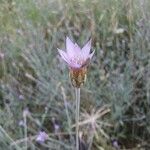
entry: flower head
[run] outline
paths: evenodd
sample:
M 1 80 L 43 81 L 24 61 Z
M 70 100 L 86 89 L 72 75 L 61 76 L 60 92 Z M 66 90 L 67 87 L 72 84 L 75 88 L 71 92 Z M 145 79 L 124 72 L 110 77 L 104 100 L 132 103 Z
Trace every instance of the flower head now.
M 73 43 L 67 36 L 66 41 L 66 52 L 65 52 L 62 50 L 58 49 L 58 51 L 63 60 L 67 63 L 70 69 L 70 76 L 72 84 L 75 87 L 80 88 L 81 85 L 85 82 L 86 78 L 87 70 L 87 66 L 89 63 L 91 59 L 94 54 L 94 50 L 91 54 L 90 52 L 91 46 L 91 40 L 88 41 L 83 47 L 84 48 L 80 48 L 77 43 Z
M 26 117 L 30 115 L 30 112 L 27 106 L 23 111 L 23 117 Z
M 47 132 L 42 131 L 41 130 L 37 136 L 36 141 L 40 143 L 44 143 L 46 139 L 47 141 L 48 138 L 48 134 L 45 133 Z
M 25 122 L 22 120 L 20 120 L 18 124 L 20 127 L 24 127 L 25 126 Z
M 66 41 L 66 52 L 65 52 L 62 50 L 58 49 L 59 53 L 61 56 L 63 58 L 70 68 L 74 69 L 78 69 L 82 68 L 87 65 L 88 65 L 88 64 L 92 57 L 94 53 L 94 50 L 91 54 L 90 52 L 91 46 L 91 40 L 90 40 L 85 44 L 83 48 L 80 48 L 77 43 L 73 43 L 67 36 Z
M 23 95 L 19 95 L 19 100 L 24 100 L 24 96 Z

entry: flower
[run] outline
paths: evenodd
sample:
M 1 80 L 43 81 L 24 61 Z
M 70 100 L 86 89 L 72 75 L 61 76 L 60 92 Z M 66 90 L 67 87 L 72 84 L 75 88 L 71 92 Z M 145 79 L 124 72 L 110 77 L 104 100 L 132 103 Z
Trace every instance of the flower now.
M 27 106 L 23 111 L 23 117 L 26 117 L 30 115 L 30 112 Z
M 24 100 L 24 96 L 23 95 L 19 95 L 19 100 Z
M 118 150 L 120 149 L 120 147 L 117 140 L 113 139 L 115 140 L 112 140 L 112 143 L 113 147 L 114 147 Z
M 24 127 L 25 125 L 24 121 L 22 120 L 20 120 L 18 124 L 20 127 Z
M 46 139 L 47 141 L 48 138 L 48 133 L 47 135 L 45 131 L 40 131 L 38 135 L 37 136 L 36 141 L 40 143 L 44 143 Z
M 66 52 L 65 52 L 62 50 L 58 49 L 58 51 L 61 56 L 66 62 L 70 68 L 74 69 L 78 69 L 82 68 L 87 65 L 88 65 L 89 62 L 94 54 L 94 50 L 91 54 L 90 52 L 91 46 L 91 40 L 90 40 L 86 43 L 82 49 L 79 47 L 77 43 L 74 44 L 67 36 L 66 41 Z
M 63 60 L 68 64 L 70 71 L 70 76 L 72 84 L 75 87 L 80 88 L 81 85 L 85 82 L 86 78 L 87 71 L 87 67 L 91 59 L 94 54 L 95 51 L 94 50 L 91 54 L 90 52 L 91 46 L 91 40 L 88 41 L 83 47 L 84 48 L 80 48 L 77 43 L 73 43 L 67 36 L 66 41 L 66 52 L 65 52 L 62 50 L 58 49 L 58 51 Z

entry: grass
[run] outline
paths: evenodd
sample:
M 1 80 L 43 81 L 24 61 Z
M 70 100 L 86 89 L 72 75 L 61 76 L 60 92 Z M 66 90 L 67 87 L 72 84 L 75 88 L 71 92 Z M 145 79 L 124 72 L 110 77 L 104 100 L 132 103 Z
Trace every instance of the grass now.
M 59 150 L 60 149 L 69 150 L 74 148 L 75 140 L 75 130 L 74 126 L 75 120 L 75 97 L 74 90 L 70 82 L 67 68 L 58 55 L 57 48 L 64 48 L 65 36 L 68 36 L 76 41 L 82 46 L 91 36 L 92 40 L 92 50 L 96 51 L 95 55 L 90 65 L 86 84 L 81 88 L 80 133 L 80 140 L 82 148 L 91 145 L 91 150 L 99 150 L 103 149 L 110 150 L 114 149 L 113 140 L 117 141 L 121 149 L 149 149 L 150 123 L 150 77 L 150 58 L 150 4 L 149 0 L 92 0 L 94 1 L 86 0 L 44 0 L 0 0 L 0 54 L 4 54 L 4 58 L 0 56 L 0 145 L 1 149 L 26 149 L 26 147 L 33 149 L 46 149 L 46 148 Z M 40 130 L 44 130 L 50 136 L 44 144 L 38 144 L 35 139 Z M 23 116 L 23 112 L 27 107 L 31 113 L 25 118 Z M 17 125 L 23 119 L 26 119 L 26 127 Z M 55 125 L 59 125 L 59 129 L 56 133 Z

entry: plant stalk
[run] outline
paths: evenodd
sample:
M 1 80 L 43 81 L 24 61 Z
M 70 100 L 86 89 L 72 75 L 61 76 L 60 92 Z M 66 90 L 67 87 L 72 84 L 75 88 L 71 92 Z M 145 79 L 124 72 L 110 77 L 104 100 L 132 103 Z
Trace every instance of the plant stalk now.
M 23 117 L 25 125 L 24 128 L 24 133 L 25 139 L 27 139 L 27 116 L 25 114 Z M 28 148 L 28 140 L 25 141 L 25 150 L 29 149 Z
M 80 105 L 80 88 L 75 88 L 76 104 L 76 150 L 79 150 L 79 124 L 78 121 L 79 123 L 79 119 Z

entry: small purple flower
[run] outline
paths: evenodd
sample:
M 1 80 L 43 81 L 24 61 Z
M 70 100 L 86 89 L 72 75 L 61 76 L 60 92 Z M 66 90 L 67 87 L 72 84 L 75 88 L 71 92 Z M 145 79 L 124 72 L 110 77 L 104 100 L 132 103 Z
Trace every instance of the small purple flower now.
M 59 132 L 60 128 L 60 126 L 58 124 L 54 124 L 55 135 L 56 134 Z
M 22 120 L 20 120 L 18 124 L 20 127 L 24 127 L 25 125 L 24 121 Z
M 119 150 L 120 147 L 117 140 L 113 140 L 112 143 L 113 146 L 118 150 Z
M 23 95 L 19 95 L 19 100 L 24 100 L 24 96 Z
M 48 138 L 48 134 L 45 133 L 47 132 L 42 131 L 41 130 L 37 136 L 36 141 L 40 143 L 44 143 L 46 139 L 47 141 Z
M 23 111 L 23 117 L 29 116 L 30 114 L 30 112 L 28 108 L 25 108 Z
M 79 47 L 77 43 L 73 43 L 67 36 L 66 41 L 66 52 L 65 52 L 62 50 L 58 49 L 58 51 L 63 60 L 67 63 L 70 68 L 77 69 L 83 68 L 84 66 L 88 65 L 89 62 L 94 54 L 94 50 L 91 54 L 90 52 L 91 46 L 91 40 L 90 40 L 86 43 L 82 49 Z

